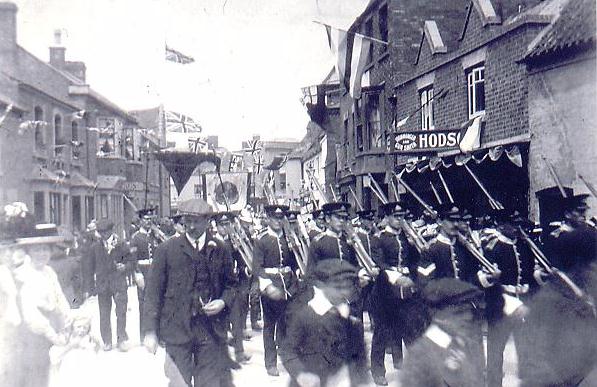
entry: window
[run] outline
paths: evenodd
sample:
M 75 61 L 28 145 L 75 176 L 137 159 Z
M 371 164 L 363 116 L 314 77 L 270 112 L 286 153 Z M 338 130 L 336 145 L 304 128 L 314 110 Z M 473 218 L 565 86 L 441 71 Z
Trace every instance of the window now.
M 57 114 L 54 118 L 54 144 L 55 146 L 54 151 L 55 155 L 59 155 L 62 151 L 62 147 L 59 146 L 64 144 L 64 141 L 62 137 L 62 118 L 61 116 Z
M 434 129 L 434 121 L 433 117 L 434 113 L 433 106 L 433 87 L 431 86 L 420 91 L 421 115 L 421 130 L 427 130 Z
M 105 194 L 101 194 L 100 197 L 100 218 L 107 218 L 108 216 L 108 195 Z
M 349 136 L 349 120 L 345 119 L 343 123 L 344 125 L 343 129 L 344 133 L 344 145 L 343 147 L 344 161 L 343 165 L 340 166 L 343 167 L 346 165 L 348 158 L 348 149 L 350 145 Z
M 364 125 L 360 124 L 356 126 L 356 147 L 357 151 L 361 152 L 364 151 L 363 131 L 363 126 Z
M 45 144 L 44 137 L 43 129 L 43 125 L 39 124 L 35 124 L 35 144 L 37 149 L 43 148 Z M 41 122 L 44 120 L 43 114 L 43 110 L 40 106 L 36 106 L 34 109 L 34 121 Z
M 45 222 L 45 197 L 44 192 L 34 192 L 33 210 L 36 222 L 40 223 Z
M 85 199 L 85 208 L 86 206 L 85 213 L 85 221 L 86 225 L 90 223 L 95 217 L 95 210 L 94 197 L 92 196 L 86 196 Z
M 286 187 L 286 173 L 282 172 L 280 172 L 279 175 L 279 180 L 280 184 L 279 186 L 281 191 L 285 191 Z
M 378 15 L 379 21 L 379 23 L 380 39 L 387 42 L 388 40 L 388 7 L 389 6 L 385 5 L 380 8 Z M 386 50 L 387 49 L 387 45 L 383 44 L 381 44 L 381 50 L 382 52 Z
M 63 196 L 59 193 L 50 192 L 50 222 L 59 225 L 61 224 L 62 204 L 61 200 Z
M 79 136 L 78 131 L 78 123 L 76 122 L 72 122 L 71 126 L 72 152 L 72 156 L 75 160 L 79 159 L 80 155 L 80 150 L 78 140 Z
M 73 229 L 76 230 L 80 230 L 82 229 L 81 218 L 81 196 L 72 196 L 72 201 L 71 205 L 72 211 L 72 219 Z
M 485 112 L 485 97 L 484 82 L 485 68 L 483 64 L 470 69 L 467 73 L 468 102 L 468 107 L 469 119 Z
M 381 118 L 379 106 L 379 94 L 369 94 L 367 97 L 366 113 L 367 119 L 367 140 L 369 149 L 374 148 L 378 148 L 382 147 L 382 141 Z
M 364 35 L 368 37 L 373 37 L 373 21 L 374 20 L 370 19 L 365 23 L 365 28 Z M 367 64 L 368 63 L 372 63 L 373 61 L 373 54 L 374 48 L 372 43 L 371 45 L 368 54 Z

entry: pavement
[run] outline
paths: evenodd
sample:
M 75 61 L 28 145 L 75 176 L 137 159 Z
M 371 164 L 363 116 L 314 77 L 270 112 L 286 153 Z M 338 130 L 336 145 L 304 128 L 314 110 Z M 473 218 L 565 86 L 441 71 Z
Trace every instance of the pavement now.
M 127 352 L 121 352 L 117 350 L 74 354 L 64 359 L 60 369 L 55 369 L 50 387 L 99 386 L 118 387 L 123 386 L 166 387 L 168 382 L 163 373 L 165 353 L 161 347 L 155 355 L 149 353 L 140 345 L 138 325 L 139 320 L 137 294 L 135 287 L 130 287 L 128 295 L 127 330 L 133 348 Z M 250 361 L 239 370 L 233 371 L 234 382 L 237 387 L 250 386 L 288 386 L 289 377 L 280 363 L 280 377 L 271 377 L 266 374 L 263 362 L 264 353 L 261 332 L 249 331 L 252 336 L 251 341 L 245 341 L 245 350 L 251 357 Z M 504 367 L 506 372 L 503 387 L 517 387 L 519 383 L 516 374 L 516 356 L 512 341 L 508 342 L 504 357 Z M 99 340 L 99 313 L 96 296 L 86 300 L 80 311 L 92 316 L 92 335 Z M 388 371 L 386 376 L 390 386 L 399 387 L 399 370 L 393 370 L 391 356 L 387 354 L 386 363 Z M 371 332 L 366 332 L 367 346 L 371 341 Z M 116 325 L 115 315 L 113 311 L 112 321 L 113 331 Z M 376 386 L 371 381 L 370 386 Z

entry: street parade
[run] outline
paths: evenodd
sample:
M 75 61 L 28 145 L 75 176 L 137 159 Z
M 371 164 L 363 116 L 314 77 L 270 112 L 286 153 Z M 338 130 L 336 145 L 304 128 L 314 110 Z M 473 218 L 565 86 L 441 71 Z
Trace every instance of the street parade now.
M 99 1 L 48 0 L 48 9 L 40 2 L 20 0 L 0 4 L 0 387 L 140 386 L 203 387 L 220 386 L 597 387 L 597 131 L 596 0 L 315 0 L 272 2 L 262 0 L 150 1 Z M 104 78 L 114 102 L 91 87 Z M 74 53 L 87 62 L 65 60 L 66 41 Z M 267 49 L 254 39 L 271 27 Z M 135 28 L 122 24 L 133 12 L 140 22 Z M 71 16 L 50 12 L 49 8 L 70 9 Z M 45 37 L 53 30 L 48 62 Z M 97 20 L 114 15 L 109 27 Z M 72 20 L 90 19 L 88 28 Z

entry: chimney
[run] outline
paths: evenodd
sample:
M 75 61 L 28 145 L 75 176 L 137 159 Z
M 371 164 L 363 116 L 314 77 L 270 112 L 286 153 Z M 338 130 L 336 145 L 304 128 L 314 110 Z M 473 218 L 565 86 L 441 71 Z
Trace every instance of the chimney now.
M 14 3 L 8 2 L 0 2 L 0 52 L 14 49 L 16 45 L 16 16 L 18 8 Z
M 50 59 L 49 63 L 53 66 L 59 69 L 63 69 L 65 65 L 65 54 L 66 48 L 62 44 L 62 34 L 61 30 L 54 30 L 54 45 L 49 48 L 50 54 Z

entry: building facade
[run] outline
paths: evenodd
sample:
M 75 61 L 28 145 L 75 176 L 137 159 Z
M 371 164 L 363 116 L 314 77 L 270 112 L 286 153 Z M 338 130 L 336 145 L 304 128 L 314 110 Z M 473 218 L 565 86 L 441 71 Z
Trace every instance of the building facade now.
M 134 215 L 127 207 L 125 196 L 128 184 L 145 183 L 144 175 L 136 170 L 143 170 L 143 160 L 138 160 L 139 148 L 135 151 L 133 139 L 141 129 L 134 117 L 92 89 L 85 81 L 86 69 L 84 63 L 66 61 L 66 50 L 60 43 L 60 35 L 55 36 L 56 42 L 50 49 L 50 61 L 46 63 L 26 51 L 17 41 L 17 8 L 12 2 L 0 3 L 0 64 L 3 70 L 0 76 L 2 91 L 0 95 L 0 108 L 8 114 L 0 132 L 0 200 L 2 205 L 16 200 L 25 202 L 34 213 L 38 221 L 55 223 L 65 235 L 84 228 L 92 219 L 111 218 L 119 230 L 125 230 L 125 225 Z

